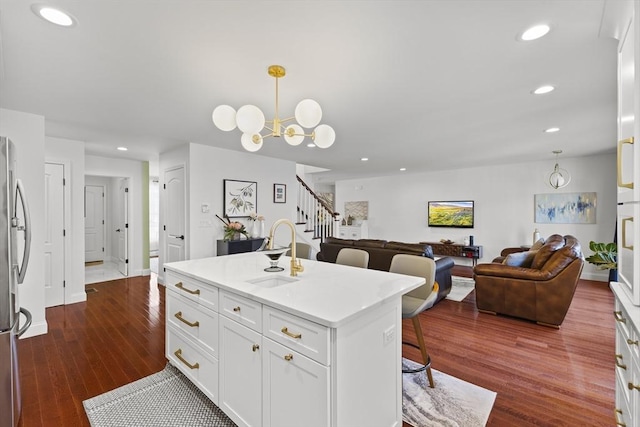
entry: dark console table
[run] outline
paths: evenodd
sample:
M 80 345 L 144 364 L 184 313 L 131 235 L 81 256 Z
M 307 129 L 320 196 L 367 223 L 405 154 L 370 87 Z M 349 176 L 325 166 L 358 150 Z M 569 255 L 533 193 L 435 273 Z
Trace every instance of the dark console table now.
M 452 244 L 448 244 L 432 242 L 420 242 L 429 245 L 432 247 L 434 255 L 457 257 L 470 258 L 474 267 L 477 264 L 477 260 L 482 257 L 482 246 L 472 245 Z
M 226 255 L 256 251 L 262 244 L 265 238 L 249 238 L 251 239 L 235 240 L 231 240 L 227 241 L 223 240 L 217 240 L 217 256 Z

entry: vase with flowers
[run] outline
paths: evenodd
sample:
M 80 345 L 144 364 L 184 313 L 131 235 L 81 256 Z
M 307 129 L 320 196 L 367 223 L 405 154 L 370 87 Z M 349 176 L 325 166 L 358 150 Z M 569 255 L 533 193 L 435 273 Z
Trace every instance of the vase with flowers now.
M 216 215 L 223 223 L 224 239 L 225 241 L 234 240 L 239 240 L 243 234 L 247 238 L 249 237 L 248 232 L 245 227 L 245 225 L 237 221 L 232 221 L 225 215 L 224 219 Z
M 250 213 L 250 218 L 253 223 L 251 231 L 251 238 L 257 238 L 264 237 L 264 216 L 258 214 L 254 212 Z

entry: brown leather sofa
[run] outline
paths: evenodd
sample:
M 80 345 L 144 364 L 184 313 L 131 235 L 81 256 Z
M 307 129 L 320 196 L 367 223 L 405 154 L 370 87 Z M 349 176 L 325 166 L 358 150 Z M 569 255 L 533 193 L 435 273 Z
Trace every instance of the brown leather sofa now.
M 494 314 L 498 313 L 531 320 L 543 325 L 559 328 L 563 321 L 571 303 L 584 263 L 584 259 L 580 244 L 576 238 L 569 235 L 563 236 L 556 234 L 549 237 L 541 248 L 536 251 L 523 252 L 519 254 L 508 255 L 502 263 L 478 264 L 474 269 L 476 300 L 477 309 Z M 521 262 L 514 261 L 517 257 Z
M 368 268 L 384 271 L 389 271 L 393 256 L 397 254 L 409 254 L 434 258 L 431 246 L 417 243 L 407 243 L 373 239 L 362 239 L 356 240 L 327 237 L 324 242 L 320 244 L 320 250 L 316 256 L 317 260 L 327 262 L 335 263 L 339 251 L 344 248 L 353 248 L 365 250 L 369 253 L 369 261 Z M 436 280 L 439 285 L 439 291 L 436 303 L 446 297 L 451 292 L 451 270 L 454 265 L 453 259 L 448 257 L 444 257 L 435 261 L 436 263 Z

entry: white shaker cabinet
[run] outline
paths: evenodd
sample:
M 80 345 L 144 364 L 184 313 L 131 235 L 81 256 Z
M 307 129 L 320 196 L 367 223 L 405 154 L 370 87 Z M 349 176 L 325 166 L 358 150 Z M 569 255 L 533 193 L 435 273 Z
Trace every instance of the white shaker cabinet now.
M 361 426 L 399 427 L 402 423 L 401 326 L 401 296 L 424 283 L 422 278 L 306 260 L 305 271 L 296 278 L 284 277 L 289 273 L 266 273 L 263 269 L 269 266 L 269 259 L 260 253 L 245 253 L 197 260 L 190 260 L 166 264 L 167 276 L 167 357 L 239 426 L 278 427 L 316 426 L 321 427 Z M 288 265 L 288 257 L 283 257 L 282 265 Z
M 320 364 L 291 349 L 264 337 L 262 354 L 263 360 L 263 427 L 298 427 L 302 419 L 306 427 L 325 427 L 330 425 L 329 412 L 329 367 Z
M 610 1 L 605 2 L 603 28 L 609 27 L 614 30 L 614 35 L 618 40 L 618 122 L 617 172 L 618 206 L 617 220 L 618 236 L 618 282 L 612 282 L 611 287 L 615 297 L 616 346 L 615 351 L 616 401 L 615 413 L 616 426 L 640 427 L 640 253 L 640 150 L 638 146 L 640 142 L 640 0 Z
M 615 309 L 614 314 L 616 326 L 615 370 L 616 384 L 616 406 L 615 410 L 616 424 L 620 426 L 636 427 L 640 426 L 640 307 L 632 305 L 626 296 L 619 283 L 612 283 L 611 287 L 615 296 Z
M 262 335 L 222 315 L 220 319 L 221 354 L 220 373 L 220 402 L 218 406 L 239 426 L 262 426 Z

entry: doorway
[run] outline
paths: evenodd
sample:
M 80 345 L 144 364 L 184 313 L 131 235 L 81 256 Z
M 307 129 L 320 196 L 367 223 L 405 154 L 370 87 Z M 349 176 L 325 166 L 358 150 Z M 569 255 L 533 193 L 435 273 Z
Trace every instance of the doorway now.
M 128 277 L 129 271 L 129 262 L 128 258 L 129 246 L 129 178 L 123 177 L 114 177 L 94 176 L 86 175 L 85 180 L 85 284 L 113 280 Z

